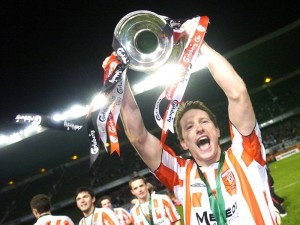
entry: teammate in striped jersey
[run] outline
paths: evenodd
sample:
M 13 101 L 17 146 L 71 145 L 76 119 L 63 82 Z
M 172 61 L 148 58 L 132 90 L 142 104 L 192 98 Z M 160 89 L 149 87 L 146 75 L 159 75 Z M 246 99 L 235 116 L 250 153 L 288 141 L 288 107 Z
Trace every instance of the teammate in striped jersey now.
M 100 197 L 98 201 L 98 205 L 103 208 L 108 208 L 114 211 L 115 214 L 118 219 L 120 225 L 130 225 L 131 223 L 131 216 L 129 212 L 123 208 L 119 207 L 118 208 L 114 208 L 111 202 L 111 200 L 110 196 L 105 195 L 105 196 Z
M 74 225 L 73 221 L 67 216 L 62 215 L 60 216 L 56 216 L 52 215 L 50 210 L 51 206 L 51 202 L 50 198 L 46 195 L 42 194 L 38 194 L 33 197 L 30 203 L 31 209 L 33 214 L 37 220 L 35 224 L 36 225 Z
M 127 137 L 138 152 L 142 159 L 164 185 L 170 189 L 182 203 L 184 212 L 184 221 L 186 225 L 222 225 L 226 224 L 235 225 L 245 224 L 250 225 L 258 224 L 263 225 L 270 225 L 277 224 L 275 209 L 270 194 L 265 166 L 266 166 L 265 151 L 261 141 L 261 136 L 258 124 L 256 120 L 252 104 L 244 82 L 231 65 L 223 56 L 214 50 L 207 44 L 203 42 L 199 53 L 205 58 L 209 70 L 213 78 L 226 95 L 228 102 L 228 111 L 232 144 L 227 151 L 221 150 L 219 141 L 220 133 L 215 117 L 203 103 L 198 101 L 182 103 L 176 114 L 175 123 L 176 132 L 182 148 L 190 153 L 193 159 L 184 159 L 176 156 L 173 150 L 168 147 L 146 129 L 142 117 L 127 80 L 125 84 L 124 94 L 121 111 L 121 115 Z M 181 28 L 189 35 L 191 29 L 190 21 L 186 21 Z M 198 86 L 204 86 L 205 82 Z
M 118 219 L 117 218 L 112 210 L 105 208 L 96 208 L 94 204 L 96 199 L 93 190 L 87 187 L 80 187 L 76 190 L 75 194 L 75 198 L 77 206 L 82 212 L 84 216 L 81 220 L 80 219 L 79 225 L 119 225 Z
M 157 194 L 154 192 L 151 193 L 149 189 L 149 183 L 147 183 L 145 178 L 141 176 L 133 176 L 129 182 L 130 189 L 132 194 L 136 197 L 138 201 L 136 203 L 130 211 L 132 216 L 132 220 L 134 225 L 152 225 L 156 224 L 163 225 L 180 225 L 180 216 L 177 211 L 176 208 L 170 198 L 166 195 L 161 194 Z

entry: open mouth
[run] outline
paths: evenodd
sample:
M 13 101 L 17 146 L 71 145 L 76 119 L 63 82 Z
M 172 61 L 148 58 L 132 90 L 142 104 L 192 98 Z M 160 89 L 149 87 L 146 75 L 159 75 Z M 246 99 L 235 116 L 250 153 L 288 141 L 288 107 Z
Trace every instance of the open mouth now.
M 197 146 L 200 147 L 210 143 L 210 139 L 207 137 L 201 137 L 197 142 Z

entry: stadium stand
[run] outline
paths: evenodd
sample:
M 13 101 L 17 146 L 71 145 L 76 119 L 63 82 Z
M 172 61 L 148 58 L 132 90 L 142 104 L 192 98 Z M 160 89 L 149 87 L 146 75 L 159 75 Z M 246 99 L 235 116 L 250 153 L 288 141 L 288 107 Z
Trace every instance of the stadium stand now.
M 43 193 L 51 195 L 55 214 L 64 214 L 70 216 L 75 222 L 81 218 L 81 214 L 75 206 L 73 195 L 74 190 L 79 186 L 84 185 L 88 185 L 93 187 L 98 197 L 105 194 L 111 195 L 116 206 L 130 207 L 130 201 L 132 197 L 127 184 L 129 179 L 133 174 L 140 173 L 147 176 L 155 186 L 157 191 L 166 190 L 149 171 L 131 146 L 127 143 L 122 148 L 122 153 L 121 157 L 104 153 L 93 172 L 88 173 L 89 163 L 88 156 L 76 161 L 64 164 L 52 169 L 45 174 L 29 178 L 30 182 L 25 180 L 17 185 L 13 188 L 2 188 L 0 194 L 3 205 L 1 207 L 0 212 L 1 224 L 32 224 L 33 218 L 30 211 L 29 202 L 33 194 L 39 193 Z M 251 94 L 254 103 L 254 107 L 258 120 L 262 127 L 263 141 L 266 147 L 269 151 L 268 158 L 271 162 L 277 154 L 297 145 L 300 141 L 300 120 L 299 99 L 300 95 L 298 85 L 300 83 L 298 74 L 275 85 L 264 88 L 257 92 Z M 226 102 L 219 102 L 211 107 L 217 117 L 222 131 L 227 131 L 228 121 L 226 110 Z M 175 136 L 170 135 L 167 144 L 172 145 L 173 148 L 179 148 L 179 146 L 174 146 L 174 140 Z M 155 135 L 160 135 L 160 130 L 156 129 Z M 228 136 L 228 132 L 223 132 L 222 137 Z M 224 141 L 224 149 L 229 142 Z M 178 151 L 177 154 L 182 154 L 184 151 Z M 273 120 L 275 123 L 268 122 Z

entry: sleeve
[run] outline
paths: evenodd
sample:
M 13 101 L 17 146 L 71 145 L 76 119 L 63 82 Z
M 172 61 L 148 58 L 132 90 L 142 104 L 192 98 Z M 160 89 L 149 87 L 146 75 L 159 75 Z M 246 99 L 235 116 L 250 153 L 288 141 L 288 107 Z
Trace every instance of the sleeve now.
M 64 219 L 63 225 L 74 225 L 74 223 L 70 218 L 66 216 L 65 221 Z
M 79 221 L 78 225 L 83 225 L 83 218 Z
M 114 212 L 110 209 L 105 208 L 101 208 L 100 211 L 98 208 L 98 213 L 100 213 L 101 214 L 100 219 L 99 217 L 97 221 L 101 223 L 99 224 L 108 225 L 118 225 L 119 223 L 117 218 Z
M 136 208 L 134 205 L 133 209 L 132 207 L 130 211 L 131 219 L 131 223 L 134 225 L 138 224 L 136 223 L 135 222 L 135 218 L 134 220 L 135 216 L 134 218 L 134 212 Z
M 175 156 L 171 154 L 163 149 L 161 163 L 159 167 L 155 172 L 154 170 L 154 175 L 159 179 L 161 183 L 171 191 L 173 191 L 173 187 L 181 184 L 182 183 L 182 179 L 180 178 L 178 174 L 181 166 L 182 168 L 185 164 L 186 160 Z
M 253 130 L 248 136 L 244 136 L 240 134 L 236 128 L 234 127 L 232 123 L 230 123 L 230 131 L 232 143 L 232 151 L 243 160 L 246 165 L 249 166 L 252 162 L 254 160 L 262 166 L 264 166 L 266 162 L 265 159 L 265 149 L 262 143 L 261 133 L 259 127 L 258 123 L 256 121 L 256 124 Z
M 175 206 L 172 201 L 167 195 L 163 195 L 163 203 L 165 207 L 166 213 L 167 211 L 168 218 L 169 218 L 171 222 L 175 222 L 181 219 L 179 214 Z
M 122 212 L 123 218 L 126 223 L 128 223 L 132 221 L 131 216 L 131 214 L 129 212 L 122 208 L 122 210 L 121 208 Z

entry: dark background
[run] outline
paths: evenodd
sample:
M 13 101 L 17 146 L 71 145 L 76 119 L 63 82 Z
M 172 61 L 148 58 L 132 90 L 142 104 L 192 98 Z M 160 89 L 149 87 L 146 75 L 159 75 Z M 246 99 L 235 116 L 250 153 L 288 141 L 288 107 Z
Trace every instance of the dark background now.
M 84 105 L 89 104 L 93 97 L 101 88 L 103 75 L 101 66 L 103 61 L 113 51 L 111 46 L 114 28 L 121 18 L 130 12 L 137 10 L 147 10 L 174 18 L 191 18 L 197 15 L 206 15 L 211 19 L 205 40 L 214 48 L 229 59 L 245 81 L 250 91 L 262 86 L 265 76 L 270 76 L 274 79 L 280 79 L 298 71 L 293 86 L 299 81 L 299 11 L 293 1 L 278 2 L 270 1 L 126 1 L 12 1 L 0 2 L 1 27 L 0 44 L 1 103 L 0 120 L 0 134 L 6 134 L 20 128 L 11 122 L 18 113 L 32 113 L 50 115 L 57 111 L 62 112 L 75 103 Z M 52 173 L 62 173 L 59 169 L 62 164 L 70 162 L 71 156 L 75 154 L 87 159 L 89 152 L 88 141 L 85 129 L 85 120 L 81 118 L 75 122 L 84 124 L 84 128 L 80 132 L 70 133 L 54 130 L 50 130 L 5 147 L 0 148 L 0 172 L 1 204 L 2 212 L 14 201 L 28 206 L 28 200 L 35 193 L 27 191 L 24 185 L 20 185 L 11 191 L 7 191 L 8 181 L 13 180 L 18 184 L 38 175 L 40 168 L 44 167 L 48 170 L 58 169 Z M 211 106 L 226 99 L 212 80 L 206 70 L 192 76 L 185 99 L 201 98 Z M 152 114 L 154 104 L 162 89 L 157 89 L 136 96 L 143 114 L 147 115 L 146 124 L 151 130 L 156 128 Z M 123 165 L 127 163 L 114 156 L 105 158 L 99 168 L 104 172 L 112 162 Z M 28 208 L 10 211 L 7 222 L 13 218 L 30 212 Z M 130 71 L 128 76 L 132 84 L 147 75 Z M 80 167 L 81 176 L 89 177 L 87 162 Z M 58 180 L 54 178 L 34 185 L 54 185 Z M 127 142 L 124 133 L 120 130 L 120 141 Z M 126 154 L 131 147 L 121 148 L 122 154 Z M 69 190 L 72 195 L 76 187 L 70 185 Z M 82 179 L 82 184 L 88 185 L 90 181 Z M 62 195 L 55 200 L 63 200 Z M 133 160 L 129 156 L 128 161 Z
M 55 111 L 64 109 L 76 102 L 83 104 L 88 104 L 92 96 L 99 91 L 102 84 L 102 62 L 112 51 L 111 43 L 114 29 L 119 20 L 129 12 L 143 9 L 150 10 L 162 15 L 166 15 L 172 18 L 191 18 L 197 15 L 207 15 L 210 19 L 210 25 L 205 39 L 218 51 L 225 53 L 297 20 L 299 16 L 299 9 L 290 1 L 276 3 L 271 1 L 137 1 L 27 1 L 1 1 L 1 32 L 0 42 L 1 46 L 1 94 L 3 103 L 1 109 L 1 127 L 18 113 L 27 112 L 49 114 Z

